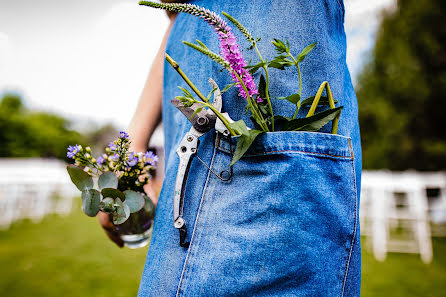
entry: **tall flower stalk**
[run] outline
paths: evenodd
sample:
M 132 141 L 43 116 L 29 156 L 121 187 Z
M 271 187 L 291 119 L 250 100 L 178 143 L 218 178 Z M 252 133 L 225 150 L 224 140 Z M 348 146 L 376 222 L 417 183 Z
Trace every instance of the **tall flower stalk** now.
M 219 16 L 216 13 L 204 8 L 191 4 L 169 3 L 158 3 L 147 1 L 140 1 L 138 4 L 175 12 L 184 12 L 198 17 L 202 19 L 214 28 L 220 42 L 220 49 L 223 59 L 229 63 L 228 69 L 234 81 L 238 86 L 239 90 L 239 95 L 246 99 L 251 110 L 258 123 L 265 131 L 269 131 L 269 127 L 258 108 L 257 104 L 264 101 L 259 95 L 259 91 L 253 78 L 247 68 L 247 64 L 242 55 L 236 38 L 232 31 L 232 28 Z M 204 45 L 200 43 L 202 49 L 208 50 Z M 185 42 L 185 44 L 191 46 L 191 44 Z M 216 62 L 221 64 L 221 60 Z M 209 56 L 215 60 L 212 56 L 208 55 Z M 268 98 L 269 105 L 270 103 Z

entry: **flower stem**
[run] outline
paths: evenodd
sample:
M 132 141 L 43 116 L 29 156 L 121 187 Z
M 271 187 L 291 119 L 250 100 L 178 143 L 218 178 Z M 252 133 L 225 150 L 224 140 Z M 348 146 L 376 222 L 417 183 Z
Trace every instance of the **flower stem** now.
M 203 102 L 207 102 L 207 99 L 195 86 L 181 69 L 176 61 L 171 58 L 167 53 L 165 53 L 165 57 L 166 59 L 169 63 L 180 75 L 183 79 L 195 93 Z
M 253 45 L 260 59 L 263 64 L 262 68 L 263 68 L 265 72 L 266 80 L 265 94 L 269 109 L 270 109 L 271 117 L 271 122 L 272 128 L 271 126 L 272 131 L 275 131 L 274 124 L 274 115 L 271 102 L 269 95 L 269 74 L 267 68 L 267 64 L 265 60 L 263 58 L 255 42 L 254 41 Z
M 209 103 L 206 97 L 201 93 L 187 76 L 180 68 L 178 63 L 174 60 L 166 53 L 165 55 L 166 59 L 170 64 L 180 75 L 183 79 L 202 101 L 204 101 L 200 103 L 212 110 L 215 114 L 223 123 L 225 125 L 229 132 L 232 136 L 236 136 L 237 134 L 230 126 L 229 122 L 213 105 Z
M 265 121 L 262 115 L 257 111 L 256 106 L 255 104 L 254 106 L 252 99 L 249 94 L 248 90 L 241 77 L 233 70 L 233 72 L 239 81 L 244 90 L 247 95 L 247 100 L 249 104 L 252 108 L 251 109 L 252 114 L 253 112 L 254 117 L 260 120 L 262 122 L 260 123 L 263 130 L 268 132 L 270 131 L 268 127 L 265 123 Z

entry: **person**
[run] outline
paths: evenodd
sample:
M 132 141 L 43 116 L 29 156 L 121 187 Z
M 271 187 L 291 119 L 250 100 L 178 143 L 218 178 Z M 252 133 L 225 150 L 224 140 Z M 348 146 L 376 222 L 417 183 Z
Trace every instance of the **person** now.
M 192 41 L 198 39 L 216 52 L 218 48 L 218 40 L 211 27 L 196 17 L 187 14 L 171 15 L 171 22 L 153 64 L 136 111 L 128 130 L 132 138 L 134 150 L 144 151 L 150 137 L 162 114 L 165 137 L 165 178 L 158 202 L 152 237 L 142 277 L 138 296 L 359 296 L 361 275 L 360 241 L 358 212 L 361 165 L 361 152 L 356 98 L 346 63 L 346 39 L 344 31 L 344 8 L 342 0 L 265 0 L 237 1 L 197 0 L 192 3 L 219 13 L 225 11 L 237 19 L 262 40 L 257 44 L 267 60 L 275 56 L 274 48 L 269 42 L 276 38 L 289 41 L 293 52 L 298 53 L 307 45 L 317 41 L 316 46 L 301 65 L 303 79 L 302 98 L 313 96 L 323 81 L 329 81 L 334 96 L 343 107 L 337 135 L 330 134 L 330 123 L 320 132 L 272 132 L 261 134 L 245 156 L 234 165 L 231 178 L 227 181 L 219 178 L 218 173 L 228 169 L 236 140 L 222 136 L 211 131 L 201 137 L 197 158 L 193 159 L 186 185 L 183 216 L 187 223 L 189 247 L 179 246 L 179 235 L 172 222 L 173 191 L 179 161 L 175 151 L 179 143 L 192 125 L 169 101 L 179 94 L 177 86 L 186 86 L 180 76 L 163 60 L 164 52 L 169 53 L 204 94 L 212 89 L 207 80 L 212 77 L 221 88 L 231 82 L 230 75 L 221 71 L 220 66 L 181 43 L 182 40 Z M 295 94 L 298 86 L 297 71 L 290 68 L 285 72 L 271 70 L 270 93 L 273 97 Z M 250 124 L 249 114 L 244 114 L 246 102 L 237 93 L 236 87 L 223 95 L 223 112 L 227 112 L 235 120 L 242 119 Z M 292 116 L 295 108 L 284 100 L 273 100 L 273 106 L 276 114 Z M 113 233 L 113 225 L 102 215 L 101 222 L 115 242 L 122 245 Z M 245 60 L 256 60 L 256 54 L 246 49 L 243 53 Z M 239 44 L 246 45 L 241 34 L 237 34 Z M 258 83 L 260 71 L 254 77 Z

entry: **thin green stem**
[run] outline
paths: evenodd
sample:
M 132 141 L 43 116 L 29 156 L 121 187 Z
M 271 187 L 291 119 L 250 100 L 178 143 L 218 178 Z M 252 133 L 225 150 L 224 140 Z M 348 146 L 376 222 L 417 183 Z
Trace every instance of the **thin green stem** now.
M 261 125 L 263 130 L 268 132 L 270 131 L 267 125 L 266 125 L 262 115 L 257 111 L 256 106 L 255 104 L 254 106 L 252 99 L 249 94 L 248 90 L 241 77 L 233 70 L 233 72 L 239 81 L 244 90 L 247 95 L 247 99 L 249 104 L 252 108 L 251 107 L 251 112 L 252 112 L 254 116 L 261 120 Z
M 295 119 L 300 109 L 301 96 L 302 84 L 302 80 L 300 67 L 298 62 L 291 53 L 287 52 L 288 56 L 292 59 L 298 71 L 299 87 L 299 93 L 298 91 L 299 96 L 299 100 L 297 104 L 296 105 L 296 111 L 294 115 L 293 114 L 293 119 Z
M 166 59 L 169 63 L 180 75 L 183 79 L 200 99 L 204 102 L 207 102 L 207 98 L 200 92 L 186 75 L 181 69 L 176 61 L 171 58 L 167 53 L 165 53 L 165 57 Z
M 329 102 L 330 108 L 333 109 L 335 108 L 335 105 L 331 89 L 328 82 L 326 84 L 328 100 Z M 338 125 L 340 114 L 340 112 L 335 118 L 333 121 L 332 126 L 332 134 L 337 134 Z
M 272 131 L 275 131 L 274 124 L 274 114 L 269 94 L 269 74 L 267 68 L 266 62 L 263 58 L 255 42 L 253 45 L 260 59 L 263 64 L 262 68 L 263 68 L 265 72 L 266 80 L 265 94 L 269 109 L 270 109 L 271 117 L 271 122 L 272 128 L 271 126 Z
M 324 90 L 327 83 L 327 81 L 324 81 L 320 86 L 314 99 L 309 111 L 308 112 L 306 116 L 307 117 L 314 115 L 316 108 L 318 104 L 323 91 Z

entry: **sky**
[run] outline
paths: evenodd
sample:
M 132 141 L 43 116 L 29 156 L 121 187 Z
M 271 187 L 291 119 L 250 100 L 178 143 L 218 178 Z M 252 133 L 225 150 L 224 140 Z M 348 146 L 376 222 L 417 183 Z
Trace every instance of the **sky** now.
M 68 2 L 57 0 L 0 0 L 0 94 L 7 92 L 16 92 L 23 96 L 28 107 L 57 113 L 69 118 L 81 125 L 113 123 L 118 129 L 125 129 L 130 121 L 154 57 L 169 21 L 163 12 L 138 5 L 136 0 L 80 0 Z M 367 59 L 368 54 L 373 45 L 381 11 L 395 5 L 395 0 L 344 0 L 346 10 L 345 27 L 347 38 L 347 61 L 354 81 Z

